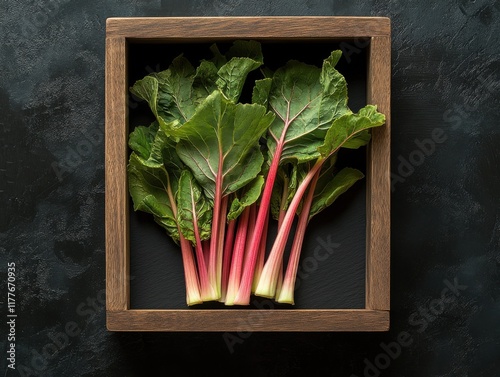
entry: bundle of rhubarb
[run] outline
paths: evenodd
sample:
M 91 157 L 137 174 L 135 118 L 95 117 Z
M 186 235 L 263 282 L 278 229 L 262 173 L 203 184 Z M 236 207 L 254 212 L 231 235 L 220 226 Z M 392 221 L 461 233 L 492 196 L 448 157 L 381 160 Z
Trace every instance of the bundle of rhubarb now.
M 354 168 L 337 169 L 334 165 L 340 148 L 357 149 L 370 141 L 370 128 L 383 125 L 386 118 L 371 104 L 354 113 L 349 109 L 346 79 L 334 68 L 341 57 L 341 51 L 333 51 L 319 67 L 292 60 L 273 72 L 265 67 L 260 43 L 253 41 L 237 41 L 223 54 L 215 44 L 210 49 L 211 57 L 200 61 L 196 67 L 182 55 L 174 59 L 168 69 L 148 75 L 134 84 L 130 91 L 137 97 L 147 102 L 155 119 L 149 126 L 137 126 L 129 136 L 131 153 L 128 166 L 129 190 L 135 209 L 152 214 L 154 219 L 179 246 L 182 256 L 188 306 L 208 301 L 219 301 L 229 305 L 249 305 L 252 294 L 274 299 L 278 302 L 294 304 L 294 286 L 306 229 L 311 218 L 327 207 L 364 175 Z M 240 103 L 243 88 L 252 87 L 251 103 Z M 249 73 L 258 69 L 263 77 L 252 83 L 246 83 Z M 271 234 L 268 230 L 271 221 L 276 221 L 278 231 Z M 293 237 L 290 250 L 286 250 L 288 238 Z

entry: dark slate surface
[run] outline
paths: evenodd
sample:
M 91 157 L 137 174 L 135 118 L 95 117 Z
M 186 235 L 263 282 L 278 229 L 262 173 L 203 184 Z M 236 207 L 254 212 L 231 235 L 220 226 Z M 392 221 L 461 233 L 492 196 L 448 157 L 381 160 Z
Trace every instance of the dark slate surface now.
M 499 168 L 500 163 L 498 121 L 500 83 L 499 2 L 487 1 L 371 1 L 361 4 L 348 1 L 184 1 L 22 1 L 7 0 L 0 3 L 0 119 L 1 125 L 0 192 L 1 282 L 0 304 L 2 319 L 0 365 L 5 376 L 129 376 L 160 375 L 189 376 L 215 369 L 221 374 L 268 376 L 493 376 L 500 375 Z M 106 332 L 104 310 L 104 245 L 103 208 L 104 46 L 105 18 L 113 16 L 151 16 L 238 15 L 389 15 L 393 22 L 393 171 L 391 332 L 385 333 L 269 334 L 261 333 L 235 334 L 121 334 Z M 16 370 L 7 370 L 7 265 L 10 261 L 16 263 Z

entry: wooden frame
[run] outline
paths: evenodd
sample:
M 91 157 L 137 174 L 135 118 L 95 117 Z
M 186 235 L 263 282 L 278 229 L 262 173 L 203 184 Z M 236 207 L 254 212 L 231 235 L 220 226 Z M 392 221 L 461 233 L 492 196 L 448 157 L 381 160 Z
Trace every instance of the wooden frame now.
M 387 331 L 389 327 L 390 289 L 390 90 L 391 56 L 390 19 L 375 17 L 186 17 L 173 18 L 111 18 L 107 20 L 106 55 L 106 128 L 105 136 L 106 232 L 106 299 L 107 329 L 113 331 Z M 133 310 L 129 308 L 129 293 L 128 196 L 126 172 L 128 127 L 127 120 L 127 41 L 215 41 L 241 39 L 252 39 L 277 41 L 292 40 L 336 40 L 370 37 L 367 84 L 367 102 L 377 104 L 380 111 L 386 115 L 386 126 L 374 128 L 367 158 L 367 190 L 366 301 L 364 309 L 301 309 L 279 310 L 249 309 L 225 309 Z

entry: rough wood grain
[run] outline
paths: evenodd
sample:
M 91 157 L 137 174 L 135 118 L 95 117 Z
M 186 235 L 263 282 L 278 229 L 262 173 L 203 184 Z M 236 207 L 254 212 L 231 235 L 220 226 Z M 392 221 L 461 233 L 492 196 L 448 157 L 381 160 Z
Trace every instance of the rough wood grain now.
M 154 18 L 112 18 L 107 20 L 107 35 L 112 36 L 118 36 L 132 38 L 170 40 L 174 39 L 195 40 L 213 40 L 241 38 L 270 39 L 319 39 L 365 37 L 388 35 L 390 31 L 390 24 L 389 19 L 381 17 L 333 17 L 329 16 L 319 17 L 312 16 L 308 17 L 299 16 L 291 17 L 276 16 L 274 17 L 176 17 Z
M 106 45 L 106 91 L 105 104 L 106 108 L 105 117 L 105 183 L 106 187 L 105 208 L 106 250 L 106 289 L 107 293 L 106 302 L 107 310 L 124 310 L 128 309 L 129 295 L 128 271 L 129 267 L 128 248 L 128 195 L 126 185 L 126 171 L 127 151 L 126 92 L 127 88 L 126 71 L 126 38 L 107 38 Z
M 385 114 L 386 118 L 385 126 L 375 128 L 372 133 L 372 138 L 367 167 L 368 190 L 367 195 L 367 263 L 366 298 L 366 307 L 370 309 L 389 310 L 390 306 L 390 196 L 391 192 L 390 181 L 390 87 L 391 61 L 391 48 L 390 37 L 373 37 L 371 41 L 368 71 L 368 86 L 367 101 L 378 106 L 379 111 Z
M 389 327 L 389 311 L 366 310 L 264 310 L 227 309 L 213 310 L 204 310 L 131 310 L 116 312 L 107 312 L 107 329 L 113 331 L 235 331 L 239 332 L 260 331 L 300 331 L 304 332 L 327 331 L 386 331 Z

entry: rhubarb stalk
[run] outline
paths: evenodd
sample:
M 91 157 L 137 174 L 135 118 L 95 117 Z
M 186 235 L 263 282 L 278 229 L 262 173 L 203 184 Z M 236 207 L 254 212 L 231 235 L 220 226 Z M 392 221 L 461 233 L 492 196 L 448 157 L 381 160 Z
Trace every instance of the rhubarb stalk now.
M 203 301 L 200 294 L 199 282 L 198 278 L 197 273 L 195 262 L 193 257 L 192 248 L 190 241 L 180 234 L 180 244 L 183 263 L 185 280 L 186 290 L 186 301 L 189 306 L 202 303 Z
M 324 159 L 320 158 L 306 176 L 299 186 L 288 208 L 282 225 L 279 230 L 275 241 L 268 258 L 265 264 L 255 293 L 260 296 L 271 298 L 275 297 L 276 291 L 277 281 L 282 260 L 289 234 L 292 227 L 295 215 L 303 196 L 314 177 L 321 167 Z
M 237 218 L 229 221 L 226 232 L 225 241 L 223 260 L 221 284 L 221 296 L 220 301 L 225 302 L 227 294 L 227 290 L 231 265 L 233 250 L 234 238 L 237 221 Z
M 228 284 L 227 293 L 225 300 L 225 305 L 234 305 L 234 299 L 237 293 L 241 280 L 242 270 L 245 254 L 246 242 L 248 231 L 248 226 L 251 206 L 245 208 L 245 209 L 238 219 L 238 224 L 234 243 L 232 259 Z
M 276 293 L 277 302 L 284 303 L 294 304 L 294 290 L 297 272 L 305 233 L 309 219 L 309 214 L 314 195 L 316 184 L 320 175 L 320 170 L 318 170 L 310 183 L 307 195 L 302 205 L 302 209 L 298 219 L 297 226 L 284 279 L 281 286 L 278 286 Z M 280 272 L 282 273 L 283 269 L 281 267 Z M 280 282 L 278 279 L 278 285 Z
M 255 230 L 250 242 L 248 258 L 245 264 L 239 290 L 235 300 L 235 304 L 242 305 L 247 305 L 249 304 L 253 278 L 261 240 L 264 231 L 266 218 L 270 208 L 271 197 L 279 166 L 283 150 L 285 146 L 286 133 L 289 127 L 293 122 L 307 107 L 307 106 L 302 109 L 293 117 L 290 116 L 290 103 L 288 101 L 286 117 L 282 118 L 284 122 L 284 126 L 279 141 L 271 132 L 270 134 L 277 142 L 272 161 L 267 175 L 256 221 Z
M 265 256 L 267 244 L 267 240 L 269 221 L 270 216 L 269 213 L 266 217 L 263 234 L 262 236 L 256 263 L 255 269 L 252 286 L 252 293 L 255 293 L 257 286 L 259 280 L 264 266 Z

